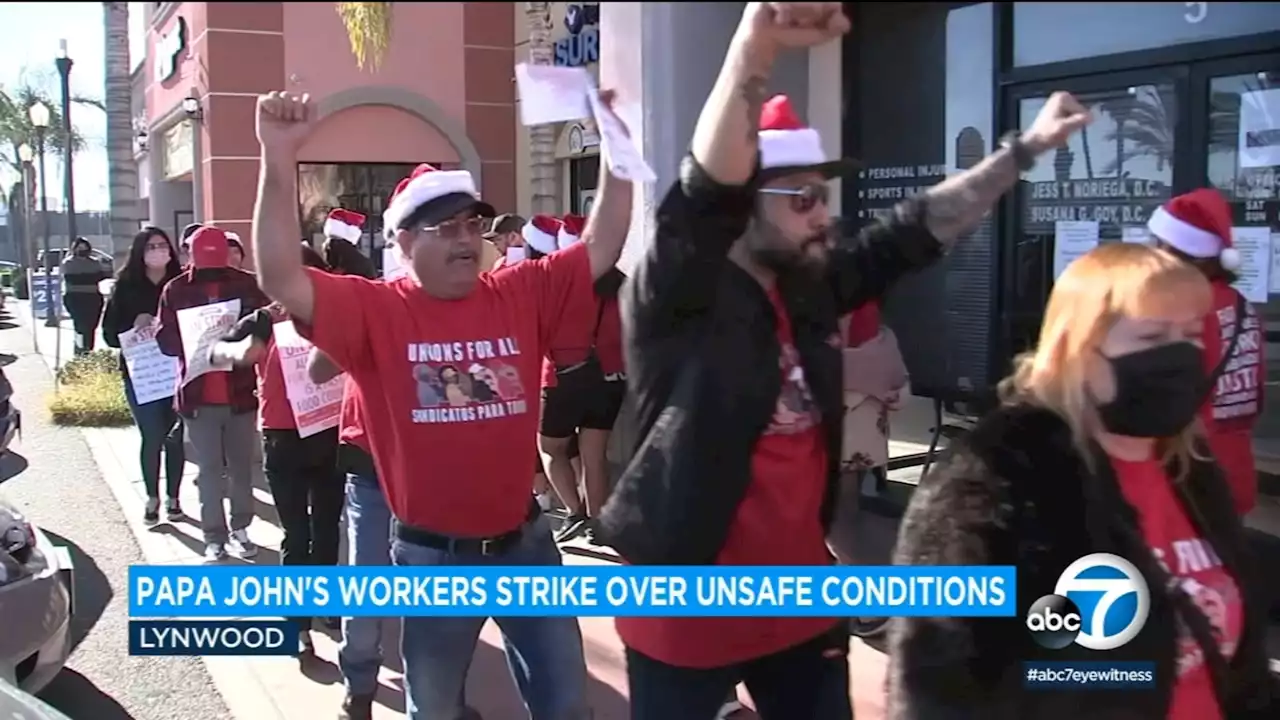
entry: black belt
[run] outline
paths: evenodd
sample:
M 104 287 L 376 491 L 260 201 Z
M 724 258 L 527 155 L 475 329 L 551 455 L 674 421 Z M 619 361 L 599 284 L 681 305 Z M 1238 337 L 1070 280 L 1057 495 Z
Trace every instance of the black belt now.
M 491 556 L 503 554 L 519 541 L 527 524 L 538 517 L 542 511 L 535 499 L 531 497 L 528 512 L 520 527 L 501 535 L 484 538 L 457 538 L 439 534 L 428 530 L 407 525 L 397 520 L 394 524 L 395 538 L 407 543 L 444 551 L 455 554 L 477 554 L 483 556 Z

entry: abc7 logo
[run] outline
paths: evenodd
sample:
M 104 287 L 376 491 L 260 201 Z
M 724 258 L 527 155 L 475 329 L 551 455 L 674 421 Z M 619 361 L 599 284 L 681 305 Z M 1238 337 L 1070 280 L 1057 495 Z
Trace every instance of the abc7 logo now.
M 1135 566 L 1123 558 L 1108 553 L 1095 553 L 1076 560 L 1060 575 L 1053 594 L 1043 596 L 1030 606 L 1026 618 L 1026 626 L 1035 642 L 1046 649 L 1062 649 L 1074 643 L 1089 650 L 1112 650 L 1127 644 L 1140 632 L 1146 621 L 1150 605 L 1149 591 L 1145 580 Z M 1095 600 L 1086 613 L 1082 613 L 1072 594 L 1083 600 Z

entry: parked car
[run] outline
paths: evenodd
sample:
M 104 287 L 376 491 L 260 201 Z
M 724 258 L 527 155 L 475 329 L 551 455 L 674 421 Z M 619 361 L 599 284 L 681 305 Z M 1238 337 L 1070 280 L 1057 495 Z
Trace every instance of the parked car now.
M 9 720 L 71 720 L 67 716 L 31 695 L 0 679 L 0 716 Z
M 12 402 L 12 386 L 2 368 L 0 368 L 0 457 L 8 452 L 13 439 L 21 434 L 21 413 Z
M 0 622 L 4 623 L 0 637 L 0 680 L 6 681 L 29 693 L 35 693 L 47 685 L 63 668 L 71 649 L 70 619 L 73 613 L 73 590 L 72 563 L 67 548 L 55 546 L 46 535 L 24 517 L 15 507 L 0 500 Z

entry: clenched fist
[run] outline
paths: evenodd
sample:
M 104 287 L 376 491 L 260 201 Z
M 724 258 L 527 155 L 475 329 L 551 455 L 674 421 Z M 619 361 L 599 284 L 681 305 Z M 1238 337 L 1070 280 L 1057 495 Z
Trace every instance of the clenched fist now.
M 843 3 L 835 2 L 750 2 L 744 12 L 746 28 L 753 40 L 763 41 L 781 48 L 806 48 L 819 45 L 841 36 L 849 30 L 851 24 L 843 11 Z
M 1042 108 L 1029 128 L 1022 136 L 1023 143 L 1037 155 L 1065 144 L 1068 138 L 1094 121 L 1091 112 L 1073 96 L 1066 92 L 1059 91 L 1052 94 Z
M 279 153 L 296 152 L 312 128 L 312 110 L 307 93 L 300 96 L 278 91 L 258 96 L 257 105 L 256 131 L 259 142 L 264 152 Z

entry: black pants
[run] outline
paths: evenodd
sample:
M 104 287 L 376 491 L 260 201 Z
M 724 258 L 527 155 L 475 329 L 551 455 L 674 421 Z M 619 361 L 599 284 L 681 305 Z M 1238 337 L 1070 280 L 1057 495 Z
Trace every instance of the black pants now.
M 70 292 L 65 294 L 63 300 L 64 305 L 72 320 L 74 331 L 76 335 L 75 354 L 79 355 L 87 353 L 94 349 L 97 330 L 99 326 L 104 304 L 103 296 L 96 292 Z
M 849 636 L 844 624 L 840 623 L 830 631 L 813 639 L 776 653 L 731 666 L 703 669 L 677 667 L 652 659 L 627 647 L 626 653 L 632 720 L 706 720 L 714 717 L 739 682 L 745 683 L 761 720 L 851 720 L 853 714 L 848 677 L 848 652 Z
M 281 565 L 336 565 L 338 561 L 340 536 L 339 522 L 344 502 L 344 480 L 337 468 L 338 431 L 336 428 L 304 438 L 292 430 L 263 430 L 264 469 L 284 535 L 281 547 Z M 310 618 L 294 618 L 302 630 L 310 628 Z
M 185 448 L 180 419 L 174 407 L 172 398 L 163 398 L 141 405 L 137 403 L 133 387 L 127 371 L 123 372 L 126 397 L 141 437 L 140 460 L 145 490 L 149 499 L 161 499 L 160 478 L 162 467 L 162 454 L 165 479 L 164 498 L 177 501 L 185 463 Z

